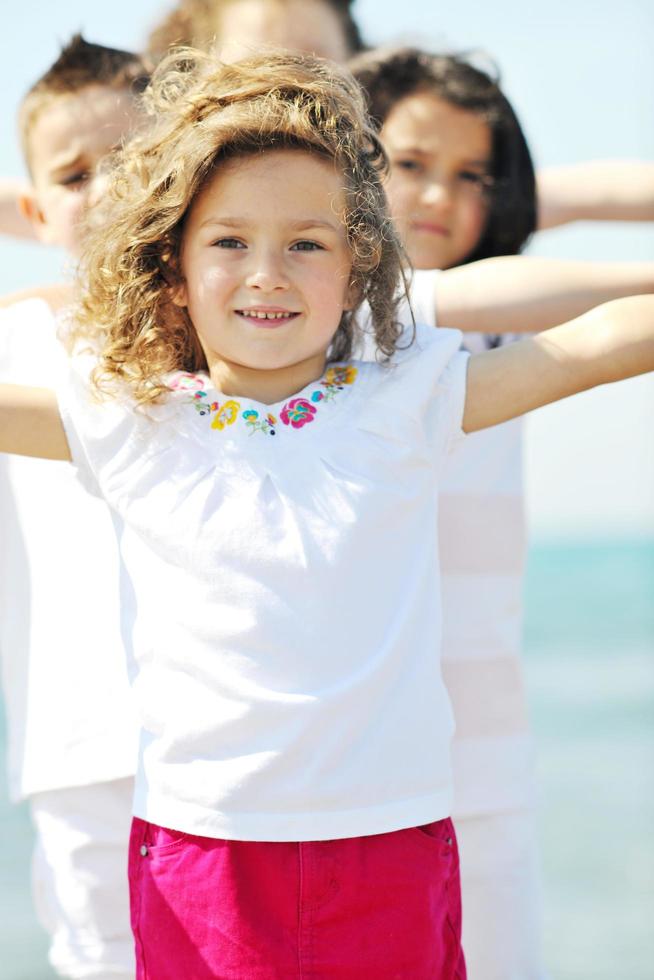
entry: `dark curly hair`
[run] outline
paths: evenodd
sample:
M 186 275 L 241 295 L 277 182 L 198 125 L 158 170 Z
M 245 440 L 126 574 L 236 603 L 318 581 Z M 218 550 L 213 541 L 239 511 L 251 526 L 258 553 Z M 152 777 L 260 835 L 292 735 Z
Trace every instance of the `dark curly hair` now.
M 489 212 L 484 233 L 474 250 L 465 259 L 465 263 L 495 256 L 516 254 L 522 250 L 535 229 L 537 217 L 536 183 L 533 164 L 528 146 L 515 112 L 500 87 L 498 72 L 492 75 L 473 65 L 466 55 L 434 54 L 415 48 L 396 48 L 369 52 L 352 59 L 349 67 L 366 92 L 370 114 L 380 129 L 394 106 L 402 99 L 416 93 L 432 93 L 452 105 L 479 115 L 490 128 L 492 139 L 492 154 L 490 172 L 492 187 L 488 194 Z

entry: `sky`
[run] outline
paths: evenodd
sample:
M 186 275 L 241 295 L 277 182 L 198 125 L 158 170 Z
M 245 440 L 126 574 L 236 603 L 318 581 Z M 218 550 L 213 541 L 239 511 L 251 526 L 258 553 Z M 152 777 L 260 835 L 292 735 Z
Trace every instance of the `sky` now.
M 651 40 L 654 35 L 654 3 L 644 0 L 551 0 L 544 2 L 460 0 L 455 4 L 428 0 L 356 0 L 355 11 L 370 44 L 400 40 L 435 49 L 478 51 L 491 55 L 500 68 L 505 89 L 519 115 L 538 166 L 605 158 L 654 159 L 654 61 L 651 56 Z M 591 392 L 535 413 L 528 421 L 526 463 L 528 516 L 532 533 L 539 538 L 607 538 L 643 535 L 654 537 L 654 441 L 650 430 L 654 411 L 654 376 Z M 0 173 L 12 177 L 24 174 L 15 135 L 15 111 L 23 93 L 57 56 L 59 45 L 80 29 L 91 40 L 118 47 L 138 49 L 150 28 L 172 5 L 154 0 L 114 0 L 107 4 L 85 0 L 22 0 L 4 21 L 7 41 L 2 59 Z M 529 251 L 544 256 L 606 260 L 654 260 L 654 224 L 583 224 L 538 235 Z M 58 278 L 62 259 L 58 253 L 0 238 L 0 294 Z

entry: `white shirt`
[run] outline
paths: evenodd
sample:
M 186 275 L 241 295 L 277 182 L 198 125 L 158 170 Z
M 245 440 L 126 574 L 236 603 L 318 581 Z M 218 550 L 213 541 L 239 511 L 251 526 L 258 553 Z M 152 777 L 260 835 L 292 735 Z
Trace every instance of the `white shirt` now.
M 456 728 L 452 745 L 455 795 L 453 813 L 456 818 L 525 807 L 533 802 L 533 744 L 528 729 L 526 697 L 522 661 L 523 592 L 526 550 L 523 479 L 523 420 L 517 419 L 468 436 L 447 459 L 440 484 L 439 532 L 443 613 L 443 674 L 452 703 Z M 438 270 L 415 272 L 410 295 L 417 320 L 436 327 Z M 488 349 L 487 337 L 482 334 L 467 331 L 463 336 L 463 347 L 473 353 Z M 503 335 L 502 342 L 511 342 L 516 337 Z
M 450 813 L 451 797 L 449 746 L 452 713 L 440 678 L 436 482 L 443 457 L 460 434 L 467 360 L 457 331 L 428 332 L 423 344 L 399 355 L 391 367 L 367 363 L 316 382 L 280 406 L 267 407 L 241 398 L 226 398 L 210 388 L 206 376 L 177 377 L 178 390 L 156 409 L 135 411 L 127 401 L 89 402 L 83 363 L 61 392 L 60 403 L 71 450 L 85 480 L 93 482 L 115 512 L 126 576 L 123 611 L 133 624 L 133 652 L 139 668 L 136 686 L 143 732 L 134 812 L 143 819 L 188 832 L 234 839 L 271 840 L 327 839 L 381 833 L 438 819 Z
M 136 728 L 119 629 L 117 550 L 108 508 L 80 487 L 71 464 L 0 455 L 0 647 L 7 714 L 9 787 L 14 800 L 42 791 L 84 785 L 129 776 L 136 766 Z M 30 299 L 0 312 L 0 382 L 51 387 L 65 368 L 65 358 L 56 337 L 56 321 L 45 301 Z

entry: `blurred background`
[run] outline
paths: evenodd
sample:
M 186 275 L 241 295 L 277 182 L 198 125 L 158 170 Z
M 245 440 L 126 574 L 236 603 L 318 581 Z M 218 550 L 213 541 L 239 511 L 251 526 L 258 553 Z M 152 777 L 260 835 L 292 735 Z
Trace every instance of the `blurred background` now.
M 654 377 L 650 376 L 586 394 L 541 411 L 529 419 L 526 468 L 531 541 L 527 587 L 526 655 L 532 715 L 538 741 L 545 895 L 547 959 L 553 980 L 651 980 L 654 973 L 654 646 Z M 514 0 L 461 0 L 455 5 L 423 0 L 358 0 L 354 8 L 369 44 L 397 39 L 435 48 L 484 50 L 500 65 L 505 90 L 519 114 L 538 165 L 561 164 L 596 158 L 654 159 L 654 5 L 648 0 L 555 0 L 528 4 Z M 171 5 L 154 0 L 89 3 L 82 0 L 24 0 L 5 14 L 5 50 L 2 61 L 0 175 L 21 176 L 23 171 L 15 133 L 15 111 L 22 94 L 56 57 L 60 44 L 80 29 L 89 40 L 138 50 L 151 27 Z M 8 806 L 4 770 L 0 767 L 0 979 L 43 980 L 52 976 L 45 964 L 45 941 L 33 917 L 29 896 L 31 830 L 25 808 Z M 539 234 L 529 251 L 543 256 L 597 259 L 654 259 L 654 225 L 593 223 Z M 60 278 L 63 257 L 49 250 L 0 238 L 0 294 Z

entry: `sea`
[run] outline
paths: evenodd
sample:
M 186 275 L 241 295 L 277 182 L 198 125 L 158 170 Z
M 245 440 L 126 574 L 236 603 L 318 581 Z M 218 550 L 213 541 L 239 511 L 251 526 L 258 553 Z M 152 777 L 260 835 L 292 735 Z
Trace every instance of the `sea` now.
M 654 980 L 654 540 L 604 542 L 540 542 L 530 548 L 526 589 L 525 655 L 533 727 L 537 738 L 543 883 L 545 958 L 551 980 Z M 32 834 L 27 808 L 8 804 L 4 770 L 0 774 L 0 980 L 52 980 L 55 975 L 47 965 L 46 940 L 35 919 L 29 896 L 29 871 Z

